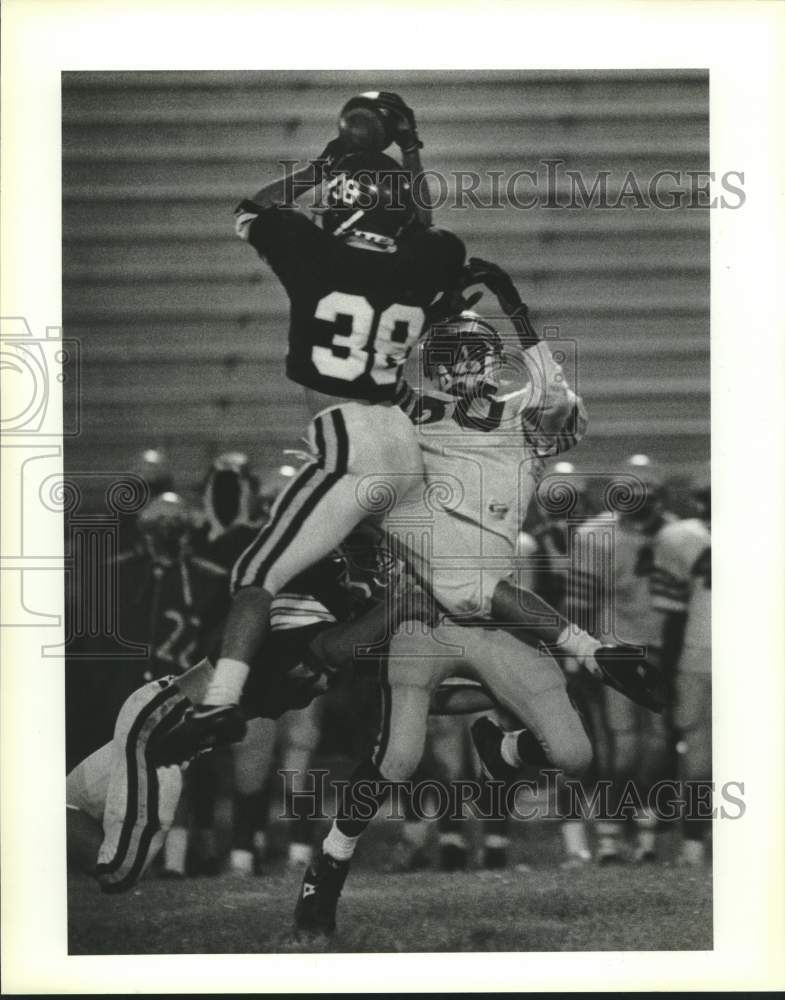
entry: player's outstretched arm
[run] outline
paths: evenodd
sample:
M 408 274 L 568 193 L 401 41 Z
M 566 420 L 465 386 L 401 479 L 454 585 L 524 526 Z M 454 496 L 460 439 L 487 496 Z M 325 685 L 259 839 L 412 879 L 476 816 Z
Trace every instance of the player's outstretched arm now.
M 516 331 L 530 378 L 529 397 L 524 411 L 525 429 L 543 456 L 557 454 L 574 446 L 584 435 L 588 421 L 584 405 L 579 396 L 569 387 L 562 368 L 554 359 L 547 341 L 541 340 L 529 317 L 528 309 L 507 272 L 496 264 L 473 256 L 465 267 L 464 288 L 477 283 L 484 284 L 496 297 L 501 308 L 511 321 Z
M 582 665 L 592 674 L 599 675 L 600 669 L 594 660 L 593 652 L 601 647 L 602 643 L 564 617 L 542 598 L 533 591 L 517 586 L 508 579 L 503 579 L 497 584 L 492 597 L 491 614 L 496 623 L 505 627 L 523 641 L 531 645 L 546 644 L 554 654 L 560 657 L 567 672 L 574 672 Z
M 417 220 L 424 226 L 429 228 L 432 224 L 432 205 L 429 191 L 424 179 L 420 153 L 423 144 L 418 135 L 415 115 L 413 111 L 397 93 L 380 91 L 376 99 L 378 105 L 390 113 L 395 124 L 393 141 L 397 144 L 401 152 L 403 168 L 411 173 L 414 189 Z
M 405 620 L 433 621 L 433 613 L 423 592 L 414 587 L 405 586 L 399 589 L 390 603 L 380 603 L 353 621 L 334 625 L 315 636 L 311 643 L 311 652 L 333 671 L 342 671 L 351 668 L 356 649 L 376 645 L 391 637 Z
M 319 184 L 331 166 L 346 150 L 340 137 L 329 142 L 320 156 L 311 161 L 298 170 L 289 173 L 282 177 L 268 183 L 254 193 L 250 200 L 259 208 L 267 208 L 282 205 L 293 205 L 296 200 L 306 194 Z

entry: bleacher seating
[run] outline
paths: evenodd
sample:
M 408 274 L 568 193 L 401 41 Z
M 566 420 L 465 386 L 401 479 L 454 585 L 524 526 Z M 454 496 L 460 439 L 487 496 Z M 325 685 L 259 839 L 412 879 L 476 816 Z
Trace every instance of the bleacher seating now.
M 417 111 L 427 168 L 440 171 L 536 169 L 542 159 L 559 158 L 588 177 L 610 169 L 609 190 L 616 191 L 629 169 L 645 182 L 658 170 L 708 170 L 708 77 L 702 71 L 466 73 L 66 73 L 63 86 L 64 334 L 81 340 L 83 365 L 82 436 L 66 443 L 71 470 L 123 470 L 134 450 L 155 444 L 167 449 L 180 488 L 194 486 L 216 451 L 228 447 L 245 449 L 262 469 L 280 465 L 282 448 L 297 448 L 308 420 L 297 388 L 281 376 L 286 344 L 286 299 L 275 278 L 232 233 L 232 207 L 278 171 L 277 160 L 312 158 L 334 133 L 337 111 L 349 95 L 381 86 L 400 91 Z M 435 221 L 460 233 L 471 253 L 492 259 L 511 269 L 538 324 L 578 342 L 578 383 L 591 415 L 590 433 L 574 457 L 584 468 L 608 469 L 630 452 L 647 452 L 676 475 L 707 455 L 709 438 L 709 210 L 626 208 L 587 211 L 549 208 L 541 202 L 534 210 L 441 207 Z M 477 193 L 487 198 L 488 182 Z

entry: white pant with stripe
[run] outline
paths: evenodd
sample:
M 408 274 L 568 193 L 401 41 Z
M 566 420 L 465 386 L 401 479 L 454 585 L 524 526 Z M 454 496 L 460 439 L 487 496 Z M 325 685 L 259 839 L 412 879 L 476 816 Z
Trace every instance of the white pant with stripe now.
M 409 779 L 419 763 L 424 749 L 429 708 L 433 692 L 446 678 L 460 676 L 479 681 L 501 707 L 518 719 L 539 741 L 553 766 L 577 777 L 587 768 L 592 758 L 591 745 L 581 719 L 568 697 L 563 673 L 553 658 L 523 643 L 503 630 L 443 624 L 424 636 L 419 623 L 406 623 L 392 641 L 382 680 L 382 721 L 380 735 L 372 760 L 384 778 L 396 781 Z
M 274 504 L 269 521 L 237 561 L 232 574 L 232 591 L 249 586 L 261 587 L 273 595 L 291 579 L 336 548 L 357 524 L 369 517 L 381 520 L 414 490 L 422 487 L 423 465 L 416 432 L 408 417 L 395 406 L 349 402 L 324 410 L 314 418 L 309 428 L 309 436 L 315 457 L 305 464 Z
M 124 892 L 136 884 L 160 849 L 173 820 L 182 789 L 182 774 L 179 766 L 155 767 L 151 759 L 157 736 L 180 719 L 188 702 L 176 684 L 162 681 L 153 681 L 133 693 L 125 702 L 118 715 L 112 740 L 80 763 L 67 777 L 67 804 L 69 808 L 81 810 L 102 824 L 104 835 L 97 859 L 96 876 L 105 892 Z

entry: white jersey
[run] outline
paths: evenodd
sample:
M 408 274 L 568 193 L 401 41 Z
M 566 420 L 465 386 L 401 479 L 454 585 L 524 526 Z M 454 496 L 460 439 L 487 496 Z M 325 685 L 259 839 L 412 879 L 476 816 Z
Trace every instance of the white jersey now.
M 640 525 L 613 512 L 608 512 L 589 519 L 575 529 L 572 538 L 573 551 L 571 558 L 568 616 L 602 640 L 611 643 L 618 641 L 655 648 L 661 645 L 662 619 L 653 602 L 650 581 L 654 565 L 654 548 L 661 526 L 644 530 Z
M 399 507 L 385 525 L 388 532 L 410 537 L 406 546 L 422 576 L 422 564 L 427 564 L 433 578 L 429 582 L 441 603 L 455 613 L 488 615 L 492 592 L 499 580 L 515 572 L 521 559 L 517 548 L 522 525 L 544 469 L 545 459 L 573 446 L 585 433 L 586 417 L 581 400 L 570 390 L 544 341 L 522 353 L 531 377 L 525 386 L 472 401 L 416 393 L 406 385 L 399 395 L 399 404 L 416 424 L 426 474 L 423 495 Z
M 651 582 L 654 605 L 662 611 L 687 612 L 683 649 L 678 666 L 681 671 L 691 673 L 711 673 L 711 533 L 706 523 L 698 519 L 688 519 L 665 526 L 657 537 L 654 556 L 655 567 Z

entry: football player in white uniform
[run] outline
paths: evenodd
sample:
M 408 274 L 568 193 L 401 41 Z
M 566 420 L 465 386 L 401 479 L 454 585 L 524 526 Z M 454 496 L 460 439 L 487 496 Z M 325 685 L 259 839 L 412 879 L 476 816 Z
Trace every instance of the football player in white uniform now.
M 385 521 L 387 534 L 420 584 L 449 616 L 438 615 L 428 631 L 405 624 L 392 638 L 382 674 L 383 711 L 379 738 L 373 757 L 356 769 L 350 795 L 305 877 L 295 911 L 295 927 L 304 932 L 332 933 L 337 904 L 356 844 L 376 809 L 369 810 L 369 798 L 379 807 L 385 786 L 411 778 L 422 756 L 429 707 L 451 677 L 467 678 L 482 686 L 477 699 L 466 711 L 488 708 L 487 696 L 524 726 L 506 733 L 488 718 L 479 720 L 473 728 L 474 741 L 488 775 L 499 780 L 513 780 L 524 762 L 557 767 L 569 775 L 579 776 L 592 760 L 591 746 L 580 718 L 567 696 L 564 674 L 557 661 L 536 643 L 547 642 L 591 671 L 601 673 L 594 656 L 602 643 L 572 625 L 516 580 L 516 545 L 521 524 L 548 456 L 572 446 L 582 435 L 587 420 L 580 400 L 566 384 L 562 370 L 529 323 L 526 309 L 508 276 L 496 266 L 474 259 L 471 263 L 473 277 L 491 286 L 517 331 L 519 385 L 503 392 L 505 354 L 499 333 L 477 314 L 464 312 L 453 322 L 432 328 L 421 350 L 424 373 L 439 378 L 438 395 L 402 391 L 400 402 L 418 426 L 426 471 L 426 484 L 419 502 L 410 499 Z M 495 623 L 525 627 L 529 645 Z M 362 788 L 362 807 L 352 796 Z
M 587 420 L 582 401 L 568 386 L 562 367 L 555 361 L 548 342 L 540 339 L 528 319 L 528 311 L 508 275 L 493 264 L 474 258 L 469 262 L 469 281 L 486 283 L 495 293 L 516 334 L 503 340 L 495 328 L 475 313 L 464 310 L 455 320 L 434 326 L 418 352 L 424 384 L 414 388 L 402 385 L 398 402 L 416 424 L 426 472 L 424 488 L 386 518 L 385 526 L 445 609 L 461 618 L 490 618 L 506 624 L 520 620 L 516 583 L 523 586 L 526 563 L 517 555 L 520 529 L 549 457 L 573 447 L 584 434 Z
M 661 619 L 652 602 L 650 579 L 654 565 L 654 550 L 659 532 L 674 518 L 663 510 L 661 483 L 644 456 L 632 456 L 623 475 L 612 481 L 605 493 L 610 509 L 585 521 L 574 532 L 575 557 L 567 614 L 606 643 L 628 643 L 641 647 L 650 661 L 659 662 L 661 638 Z M 609 773 L 601 776 L 612 780 L 618 797 L 628 782 L 634 782 L 643 800 L 651 784 L 664 775 L 668 757 L 669 737 L 663 716 L 642 707 L 609 686 L 602 689 L 605 726 L 609 743 Z M 625 861 L 624 842 L 626 823 L 607 817 L 598 821 L 598 863 Z M 656 858 L 656 818 L 646 807 L 636 818 L 637 838 L 632 857 L 638 862 Z
M 667 525 L 658 535 L 654 552 L 655 565 L 651 583 L 655 607 L 664 613 L 662 645 L 663 668 L 674 675 L 674 723 L 683 745 L 682 776 L 687 781 L 710 781 L 712 770 L 711 747 L 711 492 L 708 480 L 695 491 L 700 515 Z M 679 860 L 686 864 L 700 864 L 705 858 L 705 837 L 711 820 L 687 814 L 683 824 L 684 839 Z

